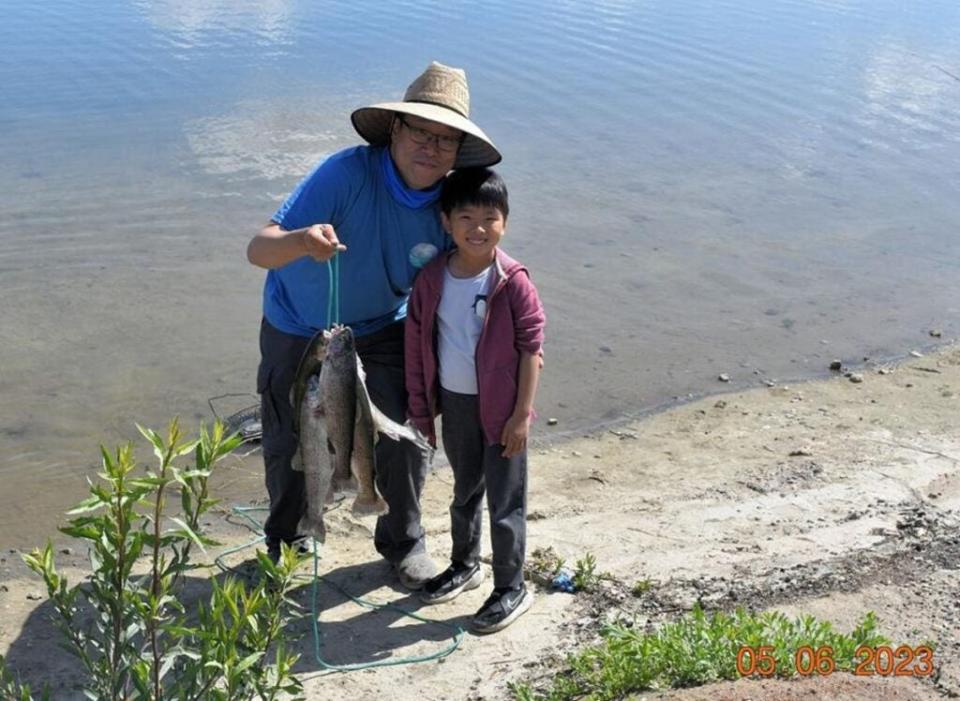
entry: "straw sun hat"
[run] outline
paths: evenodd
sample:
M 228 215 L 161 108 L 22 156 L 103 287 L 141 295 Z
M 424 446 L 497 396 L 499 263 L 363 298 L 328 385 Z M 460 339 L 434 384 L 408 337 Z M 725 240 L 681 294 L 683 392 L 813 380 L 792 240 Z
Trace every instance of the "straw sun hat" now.
M 402 102 L 381 103 L 358 109 L 352 113 L 351 120 L 356 131 L 369 143 L 376 146 L 389 144 L 390 138 L 390 129 L 395 113 L 409 114 L 452 127 L 464 132 L 465 136 L 453 168 L 476 166 L 490 166 L 500 162 L 502 156 L 484 132 L 469 119 L 469 91 L 464 70 L 432 62 L 422 74 L 413 81 L 407 89 Z

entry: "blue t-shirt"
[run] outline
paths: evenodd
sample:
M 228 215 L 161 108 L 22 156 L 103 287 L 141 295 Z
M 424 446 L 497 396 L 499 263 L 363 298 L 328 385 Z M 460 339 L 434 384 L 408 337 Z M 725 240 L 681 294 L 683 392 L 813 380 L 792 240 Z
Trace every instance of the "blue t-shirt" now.
M 357 336 L 369 334 L 405 317 L 407 300 L 416 272 L 432 257 L 451 246 L 452 242 L 441 227 L 438 202 L 416 210 L 400 204 L 386 187 L 380 162 L 385 147 L 358 146 L 338 152 L 321 163 L 301 181 L 271 219 L 287 231 L 321 223 L 330 223 L 347 250 L 338 254 L 340 323 L 351 326 Z M 309 337 L 328 325 L 329 269 L 327 263 L 305 256 L 267 273 L 263 297 L 264 315 L 270 324 L 287 333 Z

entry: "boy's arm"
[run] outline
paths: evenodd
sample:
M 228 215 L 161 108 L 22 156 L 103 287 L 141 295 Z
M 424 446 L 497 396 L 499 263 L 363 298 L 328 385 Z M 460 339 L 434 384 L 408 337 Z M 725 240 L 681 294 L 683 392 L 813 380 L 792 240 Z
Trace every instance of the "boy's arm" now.
M 422 296 L 421 291 L 422 285 L 415 282 L 413 291 L 409 300 L 404 332 L 405 381 L 408 398 L 407 407 L 407 416 L 411 423 L 428 438 L 432 446 L 436 448 L 436 441 L 434 421 L 427 399 L 426 387 L 421 350 L 422 322 Z
M 542 368 L 542 345 L 544 340 L 545 314 L 537 290 L 525 270 L 514 275 L 509 281 L 507 290 L 514 321 L 514 340 L 516 348 L 520 353 L 527 353 L 538 354 L 541 358 L 540 364 Z
M 533 403 L 539 380 L 541 365 L 541 359 L 540 354 L 522 353 L 519 364 L 517 399 L 513 413 L 504 426 L 500 441 L 505 446 L 502 457 L 510 457 L 526 450 L 528 434 L 533 412 Z
M 516 346 L 521 355 L 519 362 L 517 396 L 513 413 L 504 426 L 500 441 L 505 447 L 503 457 L 510 457 L 525 450 L 531 422 L 534 414 L 533 404 L 543 363 L 542 345 L 544 336 L 545 314 L 535 286 L 525 271 L 512 277 L 510 281 L 510 299 L 514 320 L 514 333 Z

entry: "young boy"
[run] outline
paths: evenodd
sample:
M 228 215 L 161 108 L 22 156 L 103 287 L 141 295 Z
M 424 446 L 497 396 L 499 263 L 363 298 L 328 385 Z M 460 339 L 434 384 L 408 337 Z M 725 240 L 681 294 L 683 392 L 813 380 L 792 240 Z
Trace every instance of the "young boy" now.
M 436 444 L 434 417 L 442 413 L 442 439 L 454 476 L 454 498 L 451 506 L 452 556 L 449 568 L 424 584 L 420 600 L 430 604 L 445 602 L 481 584 L 484 575 L 479 563 L 483 496 L 486 491 L 490 519 L 494 591 L 472 619 L 472 630 L 485 634 L 503 629 L 530 608 L 532 597 L 522 582 L 526 531 L 527 441 L 540 370 L 545 317 L 539 297 L 526 269 L 497 247 L 505 232 L 509 208 L 506 186 L 498 175 L 485 167 L 455 170 L 444 182 L 440 201 L 442 225 L 455 241 L 456 249 L 433 260 L 417 276 L 410 299 L 405 330 L 405 361 L 409 419 Z

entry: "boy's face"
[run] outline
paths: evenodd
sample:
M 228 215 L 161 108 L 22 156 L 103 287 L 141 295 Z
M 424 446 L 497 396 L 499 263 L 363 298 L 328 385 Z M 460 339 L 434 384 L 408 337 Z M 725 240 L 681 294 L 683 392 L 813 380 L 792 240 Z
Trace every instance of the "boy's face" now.
M 493 262 L 495 250 L 506 230 L 506 219 L 498 208 L 491 206 L 465 205 L 453 209 L 449 215 L 443 213 L 441 217 L 444 228 L 449 233 L 456 243 L 459 253 L 469 260 L 479 262 Z

